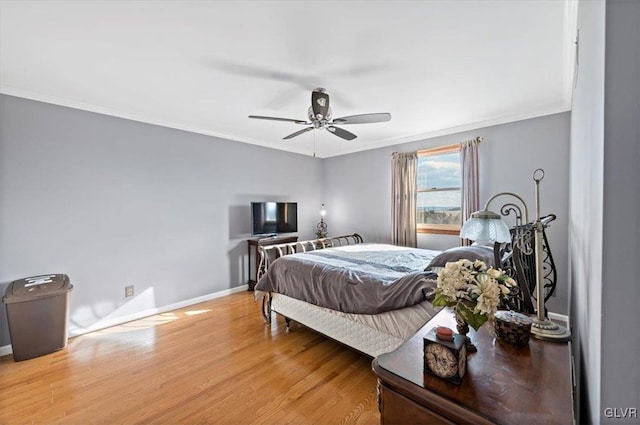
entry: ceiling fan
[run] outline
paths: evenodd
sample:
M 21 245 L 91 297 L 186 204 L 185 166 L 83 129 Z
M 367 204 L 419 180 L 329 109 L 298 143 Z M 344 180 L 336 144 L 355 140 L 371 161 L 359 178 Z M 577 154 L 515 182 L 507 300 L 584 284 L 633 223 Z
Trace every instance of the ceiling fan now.
M 334 119 L 332 116 L 332 110 L 329 104 L 329 95 L 324 88 L 317 88 L 312 91 L 311 101 L 311 105 L 308 110 L 308 121 L 294 119 L 264 116 L 250 115 L 249 118 L 290 122 L 301 125 L 310 126 L 284 137 L 283 139 L 290 139 L 314 129 L 324 129 L 338 137 L 348 140 L 352 140 L 358 137 L 354 134 L 335 125 L 374 123 L 388 121 L 392 118 L 390 113 L 375 113 L 346 116 Z

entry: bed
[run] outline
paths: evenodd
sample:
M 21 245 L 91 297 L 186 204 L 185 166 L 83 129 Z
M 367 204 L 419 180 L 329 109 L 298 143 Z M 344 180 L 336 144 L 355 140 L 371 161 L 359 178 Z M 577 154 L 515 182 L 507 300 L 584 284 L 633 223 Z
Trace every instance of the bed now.
M 326 336 L 372 357 L 391 351 L 413 336 L 437 311 L 431 304 L 437 277 L 435 270 L 425 270 L 439 251 L 401 247 L 383 244 L 365 244 L 359 234 L 260 247 L 259 279 L 256 288 L 256 298 L 262 301 L 262 312 L 266 322 L 271 324 L 274 312 L 285 318 L 288 331 L 291 319 Z
M 380 244 L 364 244 L 361 235 L 355 234 L 331 238 L 259 247 L 260 259 L 255 299 L 262 299 L 262 314 L 269 325 L 275 312 L 285 318 L 288 331 L 291 319 L 324 335 L 372 357 L 391 351 L 413 336 L 437 311 L 431 304 L 438 271 L 448 262 L 462 259 L 479 260 L 502 269 L 519 283 L 505 301 L 504 308 L 531 314 L 535 311 L 532 300 L 535 287 L 532 273 L 536 250 L 526 249 L 533 227 L 531 223 L 522 225 L 521 213 L 511 230 L 512 242 L 487 246 L 478 245 L 454 247 L 442 252 Z M 556 270 L 543 229 L 543 276 L 545 301 L 552 295 L 556 285 Z M 372 297 L 368 285 L 371 279 L 386 289 Z M 389 302 L 388 291 L 400 294 L 401 303 Z M 554 214 L 542 218 L 544 228 L 556 218 Z M 327 269 L 338 270 L 330 279 L 326 273 Z M 365 300 L 364 306 L 353 302 L 358 300 Z M 323 292 L 326 287 L 337 294 Z M 510 214 L 503 206 L 502 215 Z M 337 280 L 342 286 L 333 285 Z

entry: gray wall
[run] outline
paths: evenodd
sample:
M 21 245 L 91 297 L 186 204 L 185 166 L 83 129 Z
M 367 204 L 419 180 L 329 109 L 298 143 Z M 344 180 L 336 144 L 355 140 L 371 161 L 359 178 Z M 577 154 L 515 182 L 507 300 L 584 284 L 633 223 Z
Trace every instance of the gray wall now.
M 580 2 L 578 17 L 580 62 L 572 112 L 570 156 L 571 160 L 570 253 L 571 285 L 571 314 L 574 336 L 574 347 L 581 405 L 579 423 L 637 423 L 638 419 L 611 417 L 613 408 L 640 408 L 640 371 L 637 366 L 640 338 L 637 327 L 640 322 L 640 286 L 637 279 L 640 274 L 640 227 L 637 220 L 640 207 L 640 123 L 640 27 L 640 1 Z
M 322 161 L 309 157 L 47 104 L 3 95 L 0 99 L 0 292 L 12 280 L 36 274 L 58 272 L 69 274 L 75 287 L 71 299 L 71 331 L 86 328 L 100 322 L 246 284 L 246 240 L 250 235 L 250 200 L 297 201 L 299 210 L 299 236 L 312 238 L 322 198 Z M 4 311 L 0 311 L 0 346 L 9 344 Z M 124 285 L 135 285 L 137 297 L 124 299 Z
M 551 311 L 563 314 L 568 312 L 567 283 L 567 253 L 569 133 L 570 113 L 563 113 L 461 133 L 325 159 L 324 164 L 324 188 L 329 232 L 334 235 L 355 231 L 363 235 L 366 241 L 391 242 L 391 155 L 393 151 L 403 152 L 456 143 L 481 135 L 484 141 L 480 144 L 480 197 L 482 206 L 492 194 L 505 191 L 515 192 L 524 198 L 529 206 L 532 220 L 535 214 L 534 182 L 531 175 L 536 168 L 543 168 L 546 176 L 541 184 L 541 214 L 554 213 L 559 217 L 547 231 L 559 276 L 556 295 L 546 304 Z M 418 240 L 419 247 L 443 249 L 459 245 L 460 241 L 456 236 L 424 235 L 420 234 Z
M 601 416 L 606 423 L 619 423 L 620 419 L 606 417 L 604 409 L 616 407 L 633 407 L 640 410 L 640 371 L 637 360 L 640 356 L 640 306 L 640 263 L 638 259 L 640 251 L 640 17 L 640 2 L 631 0 L 607 2 L 606 6 L 604 145 L 603 217 L 602 322 Z M 635 423 L 640 422 L 640 418 L 636 416 Z

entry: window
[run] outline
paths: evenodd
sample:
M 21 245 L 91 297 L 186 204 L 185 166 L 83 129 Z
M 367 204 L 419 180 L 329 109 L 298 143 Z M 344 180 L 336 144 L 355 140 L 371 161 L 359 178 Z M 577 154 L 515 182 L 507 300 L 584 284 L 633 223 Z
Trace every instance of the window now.
M 460 158 L 460 144 L 431 149 L 418 151 L 417 192 L 416 214 L 417 232 L 422 233 L 459 234 L 461 223 L 461 208 L 462 200 Z

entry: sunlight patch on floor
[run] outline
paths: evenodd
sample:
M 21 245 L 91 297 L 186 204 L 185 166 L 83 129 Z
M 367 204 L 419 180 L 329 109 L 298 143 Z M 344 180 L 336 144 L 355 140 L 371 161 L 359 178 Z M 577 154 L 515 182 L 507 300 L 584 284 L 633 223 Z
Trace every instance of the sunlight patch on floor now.
M 107 328 L 93 332 L 89 335 L 99 335 L 123 333 L 128 332 L 151 328 L 175 321 L 180 317 L 174 313 L 163 313 L 161 314 L 155 315 L 119 325 Z
M 211 311 L 211 309 L 204 309 L 202 310 L 194 310 L 186 311 L 184 314 L 188 316 L 193 316 L 203 314 Z

